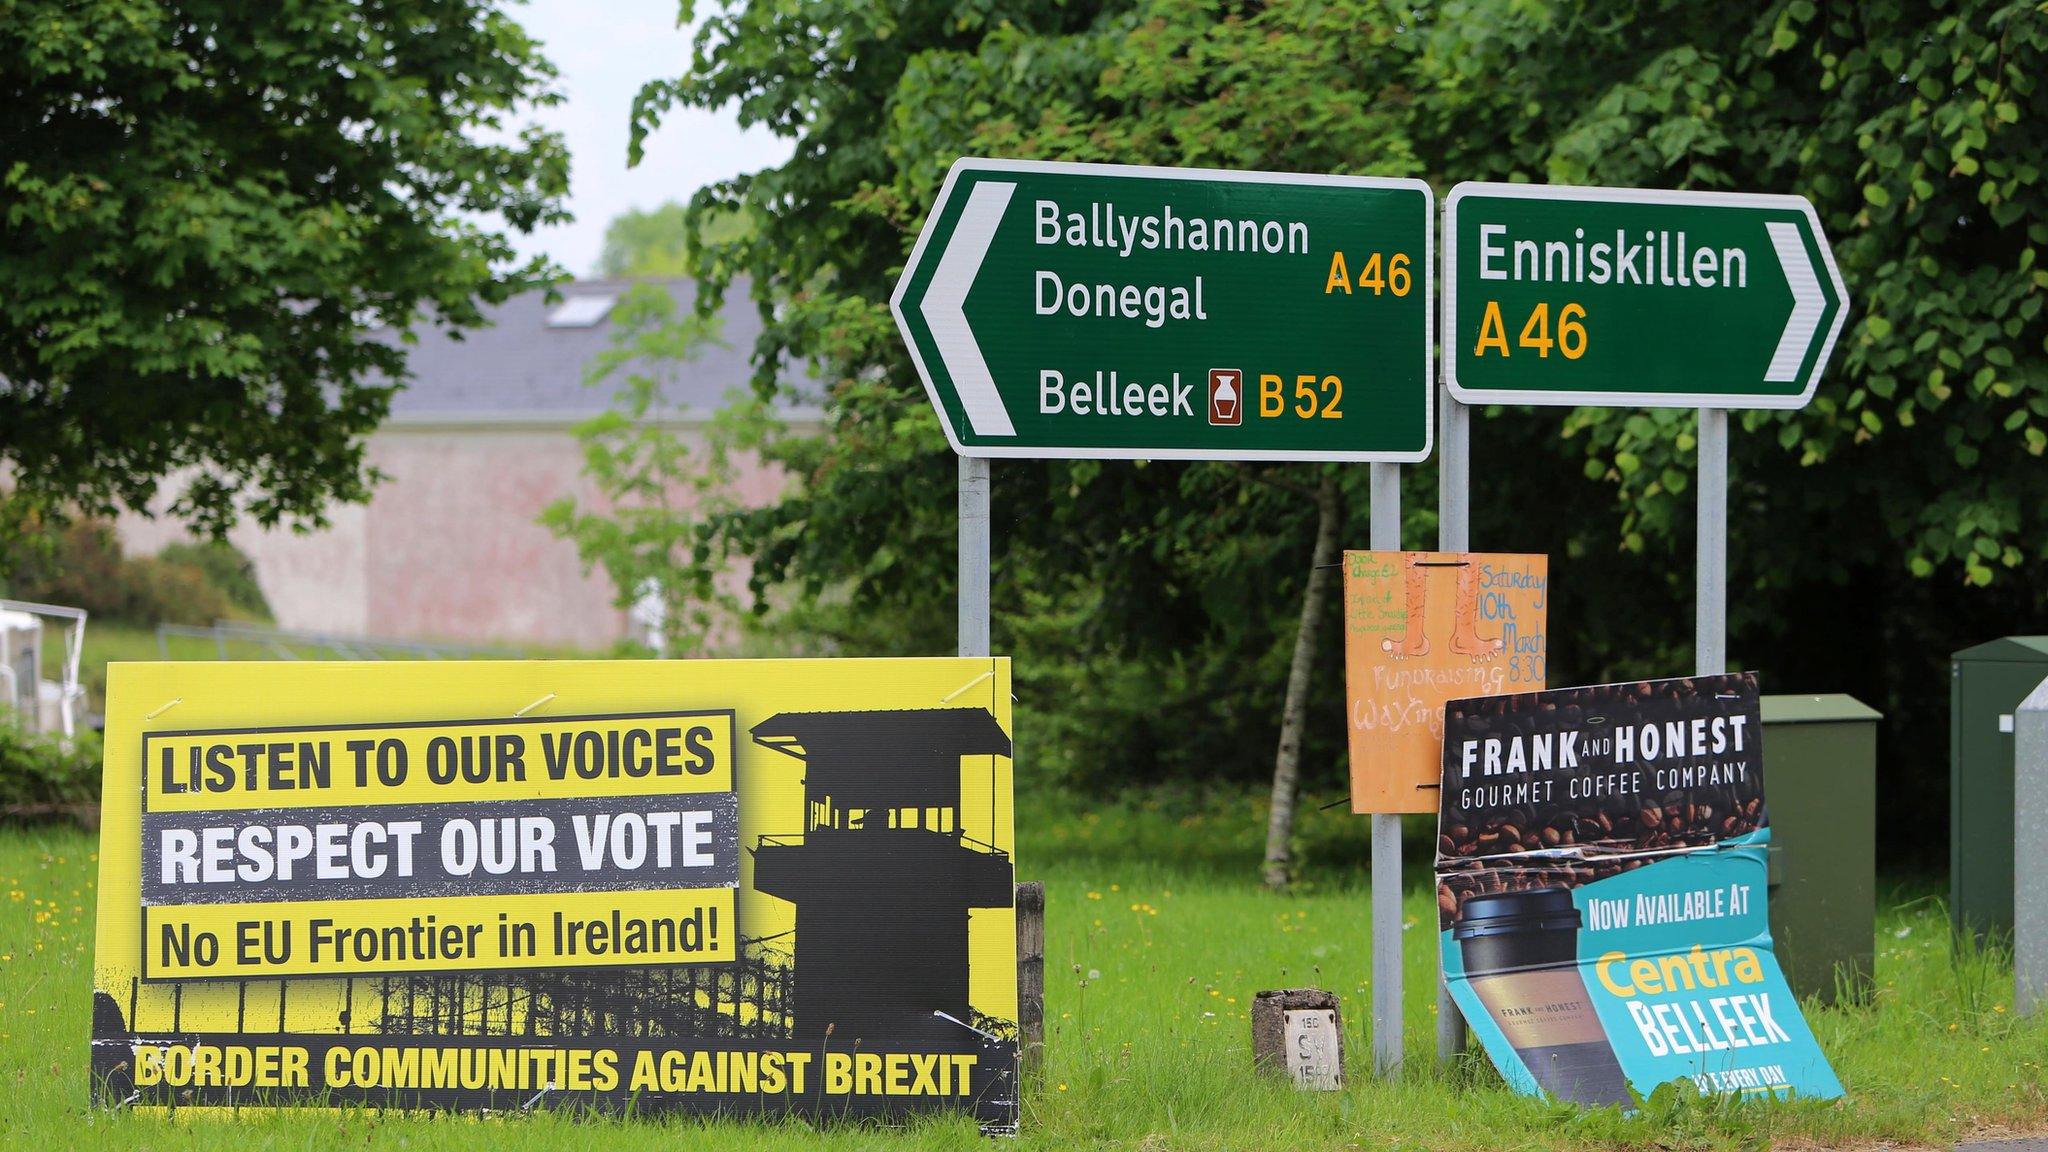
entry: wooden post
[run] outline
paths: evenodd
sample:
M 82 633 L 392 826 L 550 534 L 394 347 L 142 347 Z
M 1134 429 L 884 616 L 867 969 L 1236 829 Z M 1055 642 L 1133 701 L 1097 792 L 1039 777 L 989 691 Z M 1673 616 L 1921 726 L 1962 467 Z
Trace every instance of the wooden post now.
M 1259 1071 L 1288 1076 L 1299 1089 L 1336 1090 L 1343 1086 L 1342 1028 L 1339 998 L 1322 989 L 1302 988 L 1261 991 L 1254 995 L 1251 1022 L 1254 1062 Z
M 1019 998 L 1019 1044 L 1022 1069 L 1025 1079 L 1035 1079 L 1043 1069 L 1045 987 L 1044 982 L 1044 922 L 1045 896 L 1043 882 L 1029 881 L 1015 884 L 1015 904 Z

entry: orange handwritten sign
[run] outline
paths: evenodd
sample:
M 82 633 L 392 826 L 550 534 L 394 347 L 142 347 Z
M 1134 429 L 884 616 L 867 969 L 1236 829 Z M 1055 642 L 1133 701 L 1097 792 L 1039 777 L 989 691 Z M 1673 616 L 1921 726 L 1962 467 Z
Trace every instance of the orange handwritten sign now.
M 1343 575 L 1348 744 L 1350 754 L 1352 810 L 1359 813 L 1422 813 L 1438 811 L 1444 707 L 1448 700 L 1544 689 L 1546 669 L 1547 556 L 1516 554 L 1346 551 Z

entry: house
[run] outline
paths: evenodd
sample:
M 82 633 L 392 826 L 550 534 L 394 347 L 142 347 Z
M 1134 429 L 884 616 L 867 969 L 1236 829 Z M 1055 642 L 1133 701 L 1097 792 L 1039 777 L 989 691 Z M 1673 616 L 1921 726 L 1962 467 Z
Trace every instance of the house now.
M 589 504 L 599 495 L 582 474 L 583 454 L 574 427 L 607 408 L 617 383 L 585 384 L 590 367 L 615 339 L 614 307 L 630 282 L 580 281 L 561 286 L 554 302 L 538 291 L 516 297 L 488 312 L 493 324 L 457 339 L 440 330 L 424 329 L 409 353 L 410 383 L 394 397 L 390 418 L 367 442 L 368 462 L 386 475 L 367 504 L 332 508 L 330 526 L 313 534 L 241 524 L 230 539 L 251 558 L 279 627 L 350 636 L 602 649 L 637 632 L 628 610 L 616 606 L 616 589 L 601 570 L 586 572 L 573 546 L 537 523 L 544 508 L 567 494 Z M 733 390 L 747 386 L 760 320 L 744 284 L 735 284 L 722 312 L 719 339 L 692 359 L 672 367 L 667 396 L 676 408 L 663 419 L 692 434 Z M 149 553 L 185 535 L 177 521 L 128 516 L 120 524 L 125 548 Z M 743 467 L 734 495 L 764 504 L 778 494 L 784 477 L 757 462 Z M 657 280 L 686 311 L 694 297 L 693 283 Z M 818 409 L 790 404 L 783 418 L 798 427 L 820 421 Z

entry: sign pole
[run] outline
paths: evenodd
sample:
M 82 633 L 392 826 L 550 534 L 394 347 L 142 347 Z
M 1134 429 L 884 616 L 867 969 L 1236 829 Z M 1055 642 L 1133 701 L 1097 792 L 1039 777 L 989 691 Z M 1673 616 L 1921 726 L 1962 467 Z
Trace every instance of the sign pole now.
M 1696 553 L 1696 675 L 1721 675 L 1726 669 L 1727 500 L 1728 410 L 1721 408 L 1703 408 L 1699 410 Z
M 1470 549 L 1469 409 L 1455 399 L 1446 386 L 1439 396 L 1439 527 L 1438 552 L 1462 553 Z M 1440 971 L 1437 989 L 1437 1064 L 1447 1066 L 1466 1046 L 1465 1021 Z
M 1401 823 L 1399 814 L 1374 813 L 1371 817 L 1371 851 L 1372 1009 L 1375 1068 L 1379 1075 L 1389 1078 L 1399 1071 L 1403 1048 L 1403 995 L 1401 877 Z M 1396 551 L 1401 547 L 1399 465 L 1376 463 L 1370 465 L 1370 543 L 1374 550 Z
M 962 456 L 958 460 L 958 656 L 986 656 L 990 654 L 990 496 L 991 464 L 988 459 Z

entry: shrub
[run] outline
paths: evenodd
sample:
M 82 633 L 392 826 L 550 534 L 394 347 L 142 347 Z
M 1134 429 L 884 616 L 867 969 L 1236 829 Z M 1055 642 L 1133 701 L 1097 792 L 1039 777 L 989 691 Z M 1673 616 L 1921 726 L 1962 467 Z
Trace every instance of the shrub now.
M 250 558 L 226 541 L 190 541 L 167 546 L 156 555 L 165 564 L 187 566 L 201 572 L 212 586 L 220 591 L 234 608 L 250 616 L 265 619 L 271 618 L 271 612 Z
M 119 618 L 129 615 L 129 586 L 121 550 L 111 528 L 103 523 L 79 522 L 10 543 L 8 549 L 9 591 L 16 598 L 83 608 L 91 614 Z
M 125 562 L 124 574 L 128 587 L 126 594 L 128 609 L 121 619 L 129 622 L 152 625 L 160 623 L 207 625 L 232 614 L 232 606 L 228 595 L 208 579 L 207 573 L 193 566 L 166 561 L 160 557 L 139 557 Z
M 80 732 L 67 743 L 54 736 L 29 734 L 14 725 L 12 716 L 0 715 L 0 812 L 10 819 L 80 818 L 98 801 L 101 778 L 102 747 L 98 735 L 86 729 Z
M 112 527 L 100 522 L 77 522 L 46 535 L 16 542 L 8 550 L 0 569 L 11 569 L 10 594 L 19 598 L 82 608 L 96 618 L 146 626 L 165 623 L 204 625 L 234 614 L 268 617 L 268 609 L 248 558 L 226 543 L 173 544 L 156 557 L 125 557 Z

